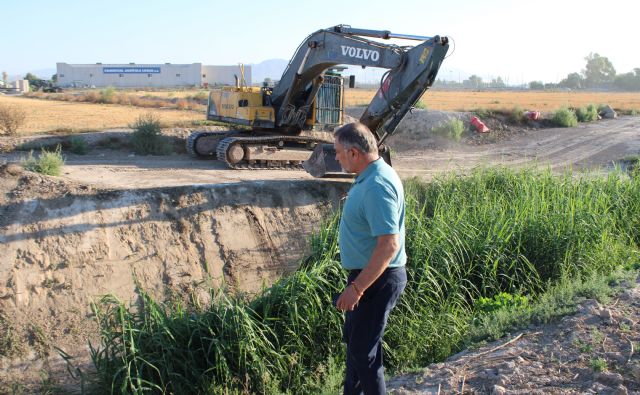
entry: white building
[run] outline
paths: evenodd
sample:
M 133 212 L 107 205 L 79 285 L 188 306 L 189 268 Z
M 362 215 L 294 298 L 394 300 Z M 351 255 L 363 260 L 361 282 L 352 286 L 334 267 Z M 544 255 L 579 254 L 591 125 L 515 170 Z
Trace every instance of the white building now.
M 57 85 L 63 87 L 105 87 L 109 86 L 126 88 L 159 87 L 203 87 L 217 85 L 235 85 L 235 76 L 241 78 L 240 66 L 212 66 L 199 63 L 187 64 L 137 64 L 133 63 L 125 64 L 77 64 L 57 63 Z M 251 66 L 244 66 L 246 84 L 251 85 Z

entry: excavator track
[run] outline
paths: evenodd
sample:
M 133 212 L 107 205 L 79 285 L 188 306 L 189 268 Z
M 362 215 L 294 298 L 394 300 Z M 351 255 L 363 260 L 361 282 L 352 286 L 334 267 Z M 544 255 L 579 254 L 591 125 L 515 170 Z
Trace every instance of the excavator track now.
M 208 158 L 210 159 L 215 158 L 216 154 L 215 148 L 219 140 L 234 134 L 234 131 L 198 131 L 190 134 L 186 141 L 186 150 L 189 155 L 201 158 Z M 206 145 L 211 148 L 203 147 L 200 141 L 204 138 L 211 141 Z
M 219 142 L 216 151 L 217 159 L 224 162 L 232 169 L 251 169 L 255 170 L 266 169 L 303 170 L 302 163 L 304 159 L 280 159 L 276 160 L 262 159 L 246 159 L 247 153 L 252 149 L 280 150 L 284 151 L 288 148 L 297 149 L 298 154 L 301 148 L 307 149 L 310 157 L 314 147 L 318 144 L 331 143 L 330 141 L 318 138 L 298 136 L 277 136 L 251 137 L 233 136 L 224 138 Z

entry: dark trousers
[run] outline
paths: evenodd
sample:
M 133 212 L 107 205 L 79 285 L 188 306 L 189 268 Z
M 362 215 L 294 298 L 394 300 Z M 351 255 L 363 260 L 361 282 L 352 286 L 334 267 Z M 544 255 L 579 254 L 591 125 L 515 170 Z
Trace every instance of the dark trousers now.
M 389 314 L 396 304 L 406 285 L 407 280 L 405 267 L 386 268 L 386 270 L 364 293 L 355 309 L 347 312 L 343 332 L 343 339 L 347 345 L 346 373 L 344 389 L 344 395 L 364 394 L 369 395 L 386 394 L 386 388 L 384 378 L 382 350 L 382 338 Z M 350 272 L 348 279 L 349 283 L 355 279 L 360 272 L 355 270 Z

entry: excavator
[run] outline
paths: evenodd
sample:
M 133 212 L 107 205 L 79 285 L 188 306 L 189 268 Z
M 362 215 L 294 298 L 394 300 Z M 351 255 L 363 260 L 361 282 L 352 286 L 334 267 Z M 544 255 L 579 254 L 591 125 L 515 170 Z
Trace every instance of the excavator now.
M 343 172 L 336 160 L 331 137 L 327 139 L 326 134 L 344 123 L 344 79 L 340 73 L 341 65 L 382 68 L 388 70 L 382 75 L 380 87 L 359 120 L 373 131 L 381 156 L 390 164 L 390 149 L 384 145 L 385 140 L 394 133 L 399 123 L 436 79 L 437 73 L 449 47 L 449 39 L 445 36 L 428 37 L 393 33 L 386 31 L 353 28 L 347 25 L 338 25 L 333 27 L 316 31 L 307 37 L 299 46 L 276 86 L 248 87 L 244 82 L 243 70 L 234 87 L 215 88 L 210 91 L 207 108 L 207 119 L 237 126 L 231 130 L 217 132 L 199 131 L 192 133 L 187 140 L 187 150 L 191 155 L 218 159 L 234 169 L 304 169 L 314 177 Z M 371 40 L 371 38 L 386 40 L 393 39 L 411 40 L 421 42 L 414 46 L 401 46 Z M 349 85 L 353 87 L 354 79 L 350 78 Z

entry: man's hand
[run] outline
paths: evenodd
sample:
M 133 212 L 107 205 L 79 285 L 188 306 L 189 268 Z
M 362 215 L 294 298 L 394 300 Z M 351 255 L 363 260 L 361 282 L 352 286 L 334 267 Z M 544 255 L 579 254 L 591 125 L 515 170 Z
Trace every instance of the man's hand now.
M 361 296 L 357 292 L 353 286 L 349 284 L 345 289 L 338 299 L 336 305 L 337 309 L 343 311 L 353 311 L 358 302 Z

